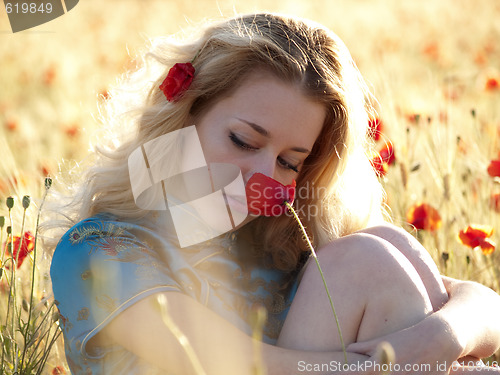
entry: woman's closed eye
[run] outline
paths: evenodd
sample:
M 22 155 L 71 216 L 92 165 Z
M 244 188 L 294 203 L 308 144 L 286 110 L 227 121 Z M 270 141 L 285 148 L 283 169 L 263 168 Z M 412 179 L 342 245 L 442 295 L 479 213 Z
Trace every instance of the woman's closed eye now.
M 297 173 L 298 173 L 298 169 L 299 165 L 295 165 L 295 166 L 287 162 L 283 159 L 280 157 L 278 157 L 278 160 L 281 166 L 286 169 L 289 169 Z
M 250 145 L 237 137 L 234 133 L 230 132 L 230 133 L 229 137 L 234 144 L 238 147 L 246 150 L 250 150 L 253 151 L 258 150 L 258 148 Z
M 229 137 L 235 146 L 241 149 L 249 151 L 257 151 L 259 148 L 250 145 L 236 136 L 237 135 L 232 132 L 231 131 Z M 288 162 L 281 157 L 278 157 L 277 159 L 280 166 L 285 169 L 294 171 L 294 172 L 298 173 L 298 169 L 299 165 L 294 165 Z

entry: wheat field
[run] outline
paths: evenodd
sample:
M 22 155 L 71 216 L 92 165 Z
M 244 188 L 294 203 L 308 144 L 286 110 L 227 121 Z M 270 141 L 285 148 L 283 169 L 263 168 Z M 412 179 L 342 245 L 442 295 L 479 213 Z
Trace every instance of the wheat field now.
M 452 277 L 478 281 L 500 293 L 500 250 L 494 248 L 500 239 L 500 168 L 493 162 L 500 159 L 500 5 L 497 0 L 430 0 L 412 1 L 390 0 L 280 0 L 267 1 L 189 0 L 178 1 L 161 0 L 84 0 L 64 16 L 29 30 L 12 34 L 6 13 L 0 10 L 0 214 L 6 218 L 1 228 L 2 262 L 6 260 L 8 225 L 14 237 L 28 231 L 34 234 L 38 209 L 44 192 L 44 178 L 67 170 L 85 160 L 92 142 L 99 133 L 98 104 L 104 100 L 120 75 L 135 66 L 135 57 L 149 38 L 180 32 L 195 26 L 204 20 L 257 11 L 288 13 L 312 19 L 330 28 L 344 40 L 377 100 L 378 120 L 382 125 L 378 148 L 392 146 L 395 160 L 385 166 L 381 178 L 395 222 L 412 232 L 426 247 L 443 273 Z M 51 255 L 38 248 L 33 305 L 42 307 L 36 311 L 49 314 L 50 284 L 47 273 Z M 29 300 L 34 254 L 30 253 L 14 279 L 19 283 L 13 311 L 32 311 L 22 304 Z M 59 374 L 68 372 L 59 338 L 40 373 Z M 0 283 L 0 322 L 6 319 L 10 282 L 8 266 L 1 264 L 3 274 Z M 469 226 L 476 228 L 485 246 L 466 244 L 458 235 Z M 407 222 L 412 220 L 415 225 L 422 215 L 427 220 L 424 229 L 415 232 Z M 31 196 L 31 204 L 24 211 L 22 201 L 24 195 Z M 12 362 L 2 369 L 8 373 L 15 373 L 15 366 Z M 6 200 L 10 196 L 14 197 L 14 207 L 9 211 Z M 3 346 L 7 336 L 3 330 Z M 18 334 L 14 339 L 24 341 Z M 23 374 L 38 373 L 26 370 Z

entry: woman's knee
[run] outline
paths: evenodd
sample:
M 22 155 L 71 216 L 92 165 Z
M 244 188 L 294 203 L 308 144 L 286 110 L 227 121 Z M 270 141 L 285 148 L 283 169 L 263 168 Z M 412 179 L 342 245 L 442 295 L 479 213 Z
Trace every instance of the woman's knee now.
M 362 294 L 365 301 L 363 316 L 359 329 L 357 340 L 375 337 L 404 328 L 416 323 L 425 317 L 433 309 L 424 284 L 419 275 L 409 260 L 394 246 L 389 242 L 380 237 L 365 233 L 357 233 L 332 242 L 318 252 L 318 257 L 321 263 L 325 259 L 325 274 L 329 273 L 328 265 L 333 264 L 339 259 L 339 263 L 335 265 L 335 271 L 340 273 L 339 277 L 343 279 L 341 283 L 345 288 L 354 283 L 356 291 Z
M 406 271 L 410 270 L 415 271 L 406 257 L 400 253 L 399 249 L 383 237 L 375 234 L 387 230 L 381 227 L 372 233 L 368 232 L 358 232 L 332 241 L 321 248 L 317 252 L 318 258 L 326 267 L 331 266 L 335 267 L 340 263 L 351 271 L 351 268 L 358 269 L 365 267 L 374 271 L 381 270 L 378 274 L 373 276 L 380 276 L 386 279 L 385 272 L 393 271 L 400 272 L 402 266 Z M 386 234 L 391 233 L 388 227 Z M 395 236 L 396 232 L 392 232 Z
M 339 337 L 331 333 L 337 330 L 335 321 L 322 278 L 315 260 L 311 257 L 309 261 L 304 268 L 304 273 L 279 338 L 278 345 L 286 348 L 305 350 L 336 350 L 341 348 Z M 335 306 L 337 316 L 342 329 L 343 338 L 346 344 L 354 342 L 356 338 L 356 333 L 362 319 L 366 296 L 363 288 L 356 282 L 355 265 L 347 259 L 352 246 L 358 246 L 357 238 L 363 235 L 354 235 L 333 241 L 317 251 L 320 266 Z
M 386 224 L 365 229 L 359 232 L 373 235 L 383 239 L 391 243 L 401 253 L 407 258 L 416 270 L 423 282 L 431 300 L 434 310 L 438 309 L 447 301 L 448 296 L 436 264 L 428 252 L 417 239 L 405 230 L 390 224 Z
M 318 258 L 333 299 L 346 344 L 359 340 L 360 335 L 366 337 L 379 332 L 385 333 L 393 327 L 404 328 L 415 323 L 426 315 L 428 308 L 425 289 L 416 272 L 406 258 L 399 253 L 390 243 L 378 237 L 364 233 L 358 233 L 335 240 L 318 250 Z M 296 296 L 293 302 L 280 339 L 281 345 L 298 349 L 336 349 L 339 343 L 331 336 L 331 329 L 335 329 L 332 312 L 316 262 L 312 258 L 307 265 Z M 315 318 L 311 319 L 313 311 Z

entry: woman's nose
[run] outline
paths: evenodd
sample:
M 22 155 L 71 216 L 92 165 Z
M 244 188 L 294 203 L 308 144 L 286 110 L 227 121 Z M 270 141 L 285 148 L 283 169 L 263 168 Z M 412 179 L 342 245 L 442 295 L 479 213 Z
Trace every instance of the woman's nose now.
M 245 183 L 245 185 L 252 175 L 256 173 L 261 173 L 271 178 L 275 178 L 275 165 L 274 158 L 272 161 L 267 159 L 262 159 L 262 158 L 255 162 L 251 164 L 244 167 L 245 169 L 242 168 L 242 172 Z

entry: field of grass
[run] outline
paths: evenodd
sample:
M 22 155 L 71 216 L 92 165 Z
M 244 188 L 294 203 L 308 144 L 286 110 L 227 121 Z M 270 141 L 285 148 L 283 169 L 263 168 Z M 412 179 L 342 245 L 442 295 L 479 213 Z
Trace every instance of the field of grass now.
M 99 131 L 97 106 L 120 75 L 134 66 L 134 57 L 148 38 L 177 32 L 207 19 L 263 10 L 300 15 L 328 26 L 344 40 L 378 100 L 378 112 L 382 135 L 378 143 L 381 149 L 387 144 L 393 145 L 395 160 L 381 177 L 395 221 L 411 231 L 408 220 L 419 226 L 418 218 L 435 220 L 423 224 L 425 229 L 414 233 L 430 252 L 444 275 L 478 281 L 500 292 L 500 250 L 493 248 L 500 239 L 500 168 L 491 162 L 500 159 L 500 3 L 496 0 L 430 0 L 412 1 L 390 0 L 277 0 L 270 1 L 185 0 L 83 0 L 67 15 L 33 29 L 12 35 L 6 14 L 0 6 L 0 214 L 6 218 L 1 227 L 2 258 L 0 288 L 0 322 L 5 353 L 13 353 L 15 341 L 24 348 L 25 334 L 9 332 L 5 326 L 27 323 L 29 311 L 33 315 L 31 336 L 26 345 L 40 351 L 47 337 L 41 337 L 34 324 L 51 322 L 50 288 L 47 272 L 51 257 L 39 247 L 37 252 L 34 295 L 30 297 L 34 251 L 16 271 L 9 267 L 7 250 L 8 226 L 14 237 L 28 231 L 35 233 L 37 213 L 44 193 L 44 177 L 73 167 L 85 159 L 91 142 Z M 68 371 L 59 338 L 42 373 L 64 373 Z M 471 225 L 488 226 L 472 234 L 482 238 L 468 246 L 459 241 L 459 232 Z M 4 355 L 5 373 L 15 373 L 15 355 Z M 13 241 L 14 245 L 33 244 L 32 237 Z M 17 284 L 15 303 L 8 303 L 13 284 Z M 22 200 L 25 195 L 31 196 L 30 206 L 23 209 Z M 9 195 L 15 198 L 12 211 L 6 206 Z M 4 322 L 16 316 L 24 320 Z M 414 214 L 410 210 L 423 203 Z

